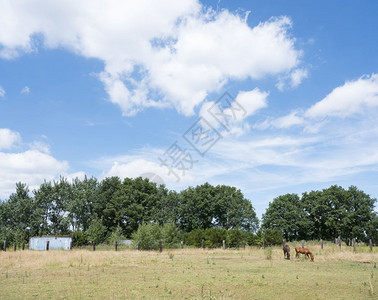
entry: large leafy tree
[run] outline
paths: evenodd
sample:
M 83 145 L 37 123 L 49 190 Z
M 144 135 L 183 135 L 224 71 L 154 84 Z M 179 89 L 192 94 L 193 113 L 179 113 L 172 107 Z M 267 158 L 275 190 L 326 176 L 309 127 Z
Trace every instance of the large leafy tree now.
M 308 215 L 313 230 L 311 238 L 322 239 L 332 239 L 339 236 L 346 241 L 356 237 L 361 240 L 368 239 L 368 234 L 367 229 L 373 220 L 374 205 L 376 200 L 365 193 L 352 186 L 347 190 L 339 186 L 335 185 L 321 191 L 313 191 L 309 193 L 304 193 L 302 197 L 304 208 Z
M 310 235 L 311 231 L 310 230 L 311 226 L 299 197 L 297 194 L 287 194 L 275 198 L 269 205 L 262 219 L 262 225 L 263 229 L 277 229 L 281 231 L 285 239 L 288 240 L 306 239 Z
M 253 207 L 250 201 L 245 199 L 241 191 L 233 187 L 221 185 L 214 187 L 208 183 L 195 187 L 191 187 L 181 192 L 179 197 L 180 201 L 180 227 L 185 231 L 190 231 L 196 229 L 204 229 L 213 227 L 217 227 L 227 229 L 239 229 L 256 231 L 258 224 L 258 220 Z
M 34 197 L 38 207 L 42 219 L 41 226 L 41 231 L 45 232 L 47 229 L 47 233 L 56 235 L 61 234 L 69 234 L 69 221 L 68 214 L 69 204 L 72 200 L 72 187 L 65 178 L 61 178 L 59 181 L 49 182 L 44 182 L 34 193 Z
M 246 199 L 240 190 L 230 186 L 222 185 L 215 186 L 214 199 L 214 225 L 228 230 L 231 229 L 239 229 L 256 231 L 258 226 L 258 219 L 254 209 L 250 201 Z
M 7 202 L 2 203 L 1 207 L 2 207 L 1 211 L 2 227 L 3 234 L 8 240 L 11 239 L 17 242 L 17 243 L 26 242 L 31 235 L 38 234 L 40 221 L 39 213 L 36 201 L 30 195 L 28 186 L 25 184 L 20 182 L 16 184 L 16 191 L 9 198 Z
M 111 195 L 110 201 L 107 202 L 104 211 L 104 216 L 107 222 L 107 225 L 110 230 L 114 230 L 119 225 L 122 229 L 124 234 L 129 237 L 143 222 L 156 221 L 160 193 L 158 188 L 155 183 L 154 183 L 140 177 L 135 179 L 125 178 L 122 183 L 118 185 L 118 189 Z
M 194 188 L 190 187 L 185 190 L 181 191 L 180 200 L 180 225 L 182 229 L 186 231 L 190 231 L 196 229 L 204 229 L 209 228 L 213 226 L 214 210 L 215 202 L 214 204 L 215 192 L 215 188 L 206 182 L 204 185 L 198 186 Z
M 93 209 L 97 216 L 101 218 L 104 225 L 110 230 L 117 227 L 116 219 L 117 211 L 117 206 L 113 199 L 121 186 L 121 181 L 119 177 L 113 176 L 115 177 L 108 177 L 101 181 L 98 186 L 97 191 L 97 195 L 95 201 L 93 205 Z
M 72 230 L 76 231 L 79 230 L 86 231 L 89 227 L 93 218 L 94 208 L 94 203 L 96 203 L 98 187 L 97 179 L 93 178 L 88 178 L 85 176 L 83 180 L 77 178 L 73 181 L 71 186 L 72 190 L 72 197 L 69 198 L 67 205 L 67 209 L 69 213 L 68 217 L 71 224 Z

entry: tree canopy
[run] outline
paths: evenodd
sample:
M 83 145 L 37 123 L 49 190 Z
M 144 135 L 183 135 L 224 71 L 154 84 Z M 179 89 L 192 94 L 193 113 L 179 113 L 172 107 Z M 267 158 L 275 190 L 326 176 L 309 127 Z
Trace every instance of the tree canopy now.
M 77 237 L 83 237 L 76 232 L 84 233 L 88 240 L 102 241 L 116 233 L 129 238 L 136 232 L 140 225 L 149 223 L 162 225 L 168 223 L 175 224 L 180 231 L 187 232 L 197 229 L 218 228 L 256 231 L 258 227 L 258 220 L 254 209 L 250 201 L 243 196 L 242 192 L 234 187 L 221 185 L 213 186 L 207 183 L 194 187 L 190 187 L 180 192 L 170 191 L 163 185 L 158 185 L 141 177 L 133 179 L 129 178 L 108 177 L 101 181 L 94 178 L 75 179 L 70 183 L 64 178 L 50 182 L 45 182 L 31 193 L 26 185 L 21 183 L 16 183 L 16 191 L 6 200 L 0 203 L 0 239 L 15 242 L 27 241 L 30 236 L 41 235 L 66 235 L 71 234 Z
M 378 242 L 378 238 L 377 215 L 374 210 L 376 200 L 354 186 L 349 187 L 347 190 L 339 186 L 335 185 L 321 191 L 313 191 L 303 193 L 301 198 L 295 194 L 287 194 L 276 198 L 270 203 L 262 219 L 262 228 L 268 229 L 278 229 L 282 231 L 286 240 L 313 239 L 333 239 L 339 236 L 347 242 L 354 237 L 360 240 L 366 240 L 371 238 Z

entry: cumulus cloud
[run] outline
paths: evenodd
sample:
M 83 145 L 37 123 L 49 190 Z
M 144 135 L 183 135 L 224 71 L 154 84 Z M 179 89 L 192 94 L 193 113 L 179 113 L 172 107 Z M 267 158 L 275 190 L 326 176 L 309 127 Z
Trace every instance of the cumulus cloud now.
M 286 90 L 284 89 L 288 86 L 292 88 L 295 88 L 301 84 L 304 79 L 308 77 L 308 70 L 304 68 L 297 68 L 293 70 L 290 73 L 279 76 L 279 79 L 276 85 L 277 88 L 281 91 Z
M 20 94 L 29 94 L 30 92 L 30 88 L 27 86 L 26 86 L 22 88 L 20 92 Z
M 371 75 L 365 75 L 354 81 L 348 81 L 342 86 L 336 88 L 323 99 L 312 106 L 305 112 L 305 116 L 309 118 L 323 118 L 328 116 L 341 117 L 348 117 L 357 113 L 361 113 L 366 109 L 372 108 L 378 106 L 378 74 L 373 74 Z
M 35 188 L 45 180 L 50 180 L 54 179 L 61 174 L 64 175 L 70 167 L 66 161 L 59 161 L 50 155 L 36 150 L 27 150 L 27 151 L 16 153 L 8 153 L 0 152 L 0 197 L 4 198 L 10 195 L 14 190 L 15 183 L 20 181 L 28 184 L 31 188 Z
M 269 118 L 252 126 L 253 128 L 260 129 L 277 128 L 286 129 L 296 125 L 300 125 L 304 126 L 304 131 L 308 133 L 315 133 L 328 123 L 334 122 L 339 118 L 346 118 L 360 113 L 360 114 L 378 107 L 378 74 L 365 75 L 356 80 L 348 81 L 343 85 L 335 88 L 325 97 L 306 110 L 296 110 L 291 112 L 287 115 L 277 118 Z
M 308 73 L 307 69 L 299 68 L 300 69 L 295 69 L 290 75 L 290 83 L 291 87 L 295 88 L 296 87 L 300 85 L 303 80 L 304 79 L 308 77 Z
M 19 133 L 6 128 L 0 128 L 0 150 L 13 148 L 12 147 L 16 144 L 17 144 L 21 142 L 21 137 Z
M 45 180 L 52 180 L 57 179 L 62 175 L 68 178 L 83 177 L 83 172 L 78 172 L 72 174 L 68 173 L 69 169 L 69 165 L 67 161 L 61 161 L 53 157 L 49 151 L 49 145 L 37 141 L 27 144 L 22 142 L 21 135 L 17 132 L 3 127 L 0 131 L 0 199 L 8 197 L 15 189 L 15 184 L 20 181 L 28 184 L 31 190 L 35 189 Z M 12 149 L 17 146 L 16 150 Z
M 5 92 L 4 88 L 0 85 L 0 97 L 4 97 L 6 92 Z
M 204 103 L 201 108 L 199 115 L 205 120 L 207 124 L 201 124 L 205 127 L 209 124 L 214 128 L 218 129 L 222 128 L 232 135 L 240 136 L 248 132 L 250 128 L 249 123 L 244 121 L 250 116 L 254 114 L 261 109 L 267 107 L 267 101 L 268 93 L 257 88 L 250 91 L 240 91 L 234 100 L 227 92 L 216 101 L 209 101 Z
M 119 0 L 107 1 L 49 1 L 35 0 L 33 1 L 2 1 L 0 5 L 0 57 L 13 58 L 26 52 L 37 51 L 36 40 L 42 40 L 42 44 L 48 48 L 62 47 L 82 56 L 100 59 L 104 62 L 105 67 L 98 77 L 103 83 L 111 101 L 120 106 L 124 115 L 132 115 L 147 107 L 161 107 L 172 106 L 185 115 L 193 115 L 193 109 L 203 101 L 209 93 L 220 90 L 229 80 L 259 79 L 265 76 L 292 72 L 300 63 L 301 52 L 295 48 L 295 39 L 290 36 L 291 20 L 286 17 L 273 18 L 252 28 L 247 23 L 247 17 L 226 10 L 214 11 L 203 6 L 197 0 L 169 1 L 123 1 Z M 298 85 L 303 75 L 293 72 L 293 84 Z

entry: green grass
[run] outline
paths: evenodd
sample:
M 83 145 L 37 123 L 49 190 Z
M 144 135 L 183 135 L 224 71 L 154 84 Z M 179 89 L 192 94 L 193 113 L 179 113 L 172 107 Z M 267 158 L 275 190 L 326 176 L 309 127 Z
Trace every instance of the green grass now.
M 316 255 L 314 264 L 303 257 L 295 258 L 294 244 L 290 245 L 292 260 L 284 260 L 281 247 L 272 248 L 271 259 L 267 259 L 267 250 L 252 248 L 244 250 L 213 250 L 191 249 L 164 250 L 162 253 L 131 250 L 117 251 L 95 251 L 84 250 L 40 252 L 34 251 L 0 252 L 0 299 L 48 299 L 52 298 L 69 299 L 103 298 L 108 299 L 226 299 L 230 298 L 241 299 L 302 299 L 306 298 L 317 299 L 378 299 L 378 254 L 376 248 L 372 254 L 364 247 L 359 247 L 358 253 L 353 253 L 352 249 L 345 247 L 339 248 L 331 244 L 325 245 L 322 251 L 319 246 L 310 243 L 306 245 Z

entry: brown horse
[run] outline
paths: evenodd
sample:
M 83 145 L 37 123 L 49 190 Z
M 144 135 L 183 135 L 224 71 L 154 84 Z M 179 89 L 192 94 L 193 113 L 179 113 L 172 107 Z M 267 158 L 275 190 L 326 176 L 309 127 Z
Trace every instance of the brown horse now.
M 290 260 L 290 247 L 287 245 L 283 245 L 284 258 L 288 260 Z
M 296 253 L 296 257 L 299 258 L 299 254 L 305 254 L 306 257 L 309 257 L 310 255 L 311 261 L 314 261 L 314 256 L 310 250 L 308 248 L 296 247 L 295 249 Z

